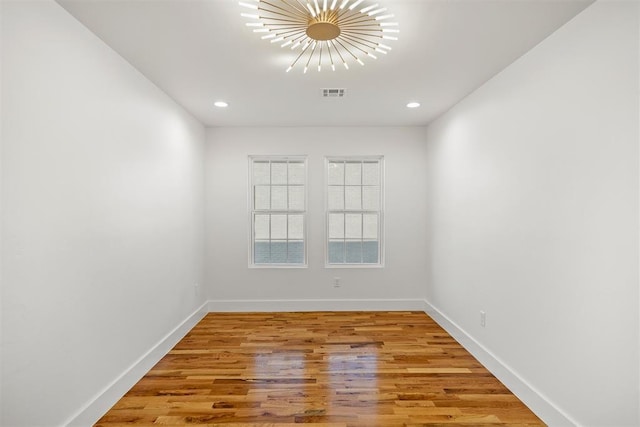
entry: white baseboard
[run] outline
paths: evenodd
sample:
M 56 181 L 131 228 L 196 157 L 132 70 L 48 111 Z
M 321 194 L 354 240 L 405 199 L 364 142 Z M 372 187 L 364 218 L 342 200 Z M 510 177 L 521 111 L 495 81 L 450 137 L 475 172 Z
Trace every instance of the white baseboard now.
M 94 424 L 138 381 L 188 333 L 207 313 L 207 301 L 197 309 L 129 367 L 118 377 L 95 396 L 80 410 L 63 425 L 70 427 L 75 426 L 87 427 Z
M 424 301 L 417 299 L 397 299 L 393 300 L 379 299 L 320 299 L 318 300 L 210 300 L 208 304 L 208 310 L 211 312 L 287 312 L 310 311 L 424 311 Z
M 507 365 L 461 328 L 457 324 L 428 302 L 424 300 L 424 311 L 454 338 L 521 400 L 540 418 L 549 426 L 578 426 L 579 424 L 568 415 L 556 406 L 543 394 L 529 384 Z

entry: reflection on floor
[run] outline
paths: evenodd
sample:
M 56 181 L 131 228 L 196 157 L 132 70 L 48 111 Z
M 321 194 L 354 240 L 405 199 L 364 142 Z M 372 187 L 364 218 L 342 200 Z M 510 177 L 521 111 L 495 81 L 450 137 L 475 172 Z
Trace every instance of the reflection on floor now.
M 487 425 L 544 425 L 534 414 L 435 322 L 422 312 L 310 312 L 306 313 L 210 313 L 98 422 L 97 426 L 134 425 L 179 425 L 292 426 L 299 423 L 328 427 L 417 426 L 446 424 Z

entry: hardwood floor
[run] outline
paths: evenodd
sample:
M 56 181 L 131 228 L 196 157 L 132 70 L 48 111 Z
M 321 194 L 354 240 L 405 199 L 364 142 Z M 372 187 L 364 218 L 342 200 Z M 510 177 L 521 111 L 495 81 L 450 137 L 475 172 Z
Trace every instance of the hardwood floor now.
M 420 312 L 314 312 L 310 313 L 210 313 L 110 410 L 95 425 L 109 427 L 121 425 L 218 425 L 283 427 L 303 423 L 318 427 L 424 426 L 449 425 L 502 425 L 537 426 L 545 424 L 428 316 Z

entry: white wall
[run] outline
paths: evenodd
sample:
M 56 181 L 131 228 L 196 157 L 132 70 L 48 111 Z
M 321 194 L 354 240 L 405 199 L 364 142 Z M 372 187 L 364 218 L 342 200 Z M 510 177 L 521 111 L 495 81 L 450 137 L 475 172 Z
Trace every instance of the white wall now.
M 608 1 L 594 4 L 428 127 L 430 268 L 427 295 L 429 302 L 577 424 L 595 426 L 639 426 L 638 361 L 639 318 L 638 293 L 639 109 L 639 65 L 638 2 Z M 479 327 L 479 310 L 487 311 L 487 327 Z
M 203 167 L 205 128 L 55 3 L 50 1 L 2 2 L 2 9 L 2 299 L 2 426 L 52 426 L 64 423 L 205 301 L 194 291 L 194 283 L 203 283 Z
M 426 247 L 424 218 L 426 214 L 424 159 L 426 155 L 424 144 L 424 128 L 301 128 L 213 128 L 208 130 L 206 162 L 207 244 L 207 280 L 211 299 L 226 302 L 212 305 L 213 309 L 259 309 L 282 310 L 370 308 L 421 308 L 425 295 L 424 287 Z M 324 159 L 325 155 L 385 155 L 385 187 L 386 209 L 385 237 L 386 253 L 384 268 L 328 269 L 324 267 Z M 308 155 L 308 269 L 248 268 L 248 155 Z M 341 277 L 343 283 L 340 289 L 333 288 L 332 277 Z

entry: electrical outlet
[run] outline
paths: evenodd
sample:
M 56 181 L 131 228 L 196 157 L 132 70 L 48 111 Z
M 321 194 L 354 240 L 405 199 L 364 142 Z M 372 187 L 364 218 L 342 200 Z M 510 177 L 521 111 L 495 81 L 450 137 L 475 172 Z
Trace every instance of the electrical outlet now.
M 341 278 L 339 277 L 334 277 L 333 280 L 333 284 L 334 288 L 340 288 L 341 286 Z
M 480 323 L 481 327 L 485 327 L 486 325 L 486 312 L 481 310 L 480 313 Z

